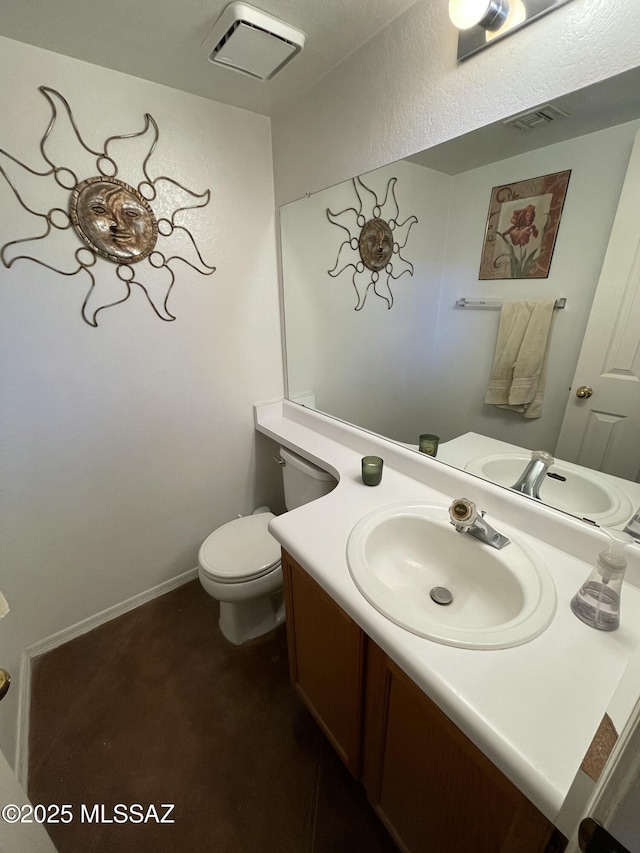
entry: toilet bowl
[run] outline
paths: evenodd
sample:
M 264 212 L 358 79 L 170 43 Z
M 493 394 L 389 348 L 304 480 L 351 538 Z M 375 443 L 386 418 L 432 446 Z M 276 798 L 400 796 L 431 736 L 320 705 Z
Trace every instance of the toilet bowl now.
M 268 522 L 276 516 L 270 512 L 263 512 L 231 521 L 214 531 L 203 543 L 199 552 L 199 579 L 205 591 L 220 602 L 220 627 L 223 634 L 231 643 L 240 644 L 272 630 L 284 620 L 284 609 L 280 549 L 277 542 L 268 532 Z
M 238 645 L 268 633 L 285 620 L 280 544 L 268 533 L 268 524 L 275 517 L 268 507 L 260 507 L 252 515 L 238 518 L 219 527 L 203 542 L 198 555 L 198 575 L 204 590 L 220 602 L 219 627 L 227 640 Z M 279 461 L 282 467 L 287 509 L 292 509 L 326 494 L 338 483 L 333 476 L 288 450 L 281 448 Z

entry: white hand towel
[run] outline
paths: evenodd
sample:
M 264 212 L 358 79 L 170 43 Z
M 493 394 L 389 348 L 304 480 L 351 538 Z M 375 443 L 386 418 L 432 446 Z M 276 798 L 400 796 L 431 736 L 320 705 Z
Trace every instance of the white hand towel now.
M 502 306 L 493 366 L 485 397 L 485 403 L 520 413 L 526 418 L 537 418 L 541 416 L 546 371 L 554 312 L 555 298 L 538 302 L 531 300 L 517 300 L 505 301 Z

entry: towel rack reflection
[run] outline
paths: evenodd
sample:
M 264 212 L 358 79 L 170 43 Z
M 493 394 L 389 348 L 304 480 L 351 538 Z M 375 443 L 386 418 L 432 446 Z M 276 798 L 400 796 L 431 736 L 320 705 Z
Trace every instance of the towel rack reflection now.
M 478 298 L 470 299 L 462 297 L 456 301 L 455 306 L 462 308 L 473 308 L 477 307 L 500 308 L 503 303 L 501 299 L 484 299 Z M 564 309 L 567 301 L 565 297 L 556 299 L 554 309 Z

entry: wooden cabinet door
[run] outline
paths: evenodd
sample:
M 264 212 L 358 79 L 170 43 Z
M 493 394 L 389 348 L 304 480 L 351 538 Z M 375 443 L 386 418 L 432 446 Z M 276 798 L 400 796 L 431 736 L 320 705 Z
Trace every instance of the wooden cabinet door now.
M 543 853 L 554 828 L 524 796 L 375 644 L 369 640 L 367 651 L 367 691 L 365 717 L 365 750 L 363 760 L 363 780 L 371 803 L 402 850 L 419 853 Z
M 283 551 L 282 565 L 284 578 L 290 677 L 292 684 L 354 777 L 359 777 L 364 668 L 365 636 L 358 626 L 290 556 Z

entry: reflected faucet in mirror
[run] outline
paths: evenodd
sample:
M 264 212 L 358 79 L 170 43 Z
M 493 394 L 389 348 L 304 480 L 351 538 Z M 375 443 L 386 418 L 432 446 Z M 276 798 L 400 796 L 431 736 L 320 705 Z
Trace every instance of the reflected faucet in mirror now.
M 538 450 L 532 452 L 530 461 L 521 475 L 511 488 L 524 494 L 534 498 L 540 501 L 540 488 L 547 474 L 549 468 L 554 464 L 555 460 L 551 454 L 545 451 Z

